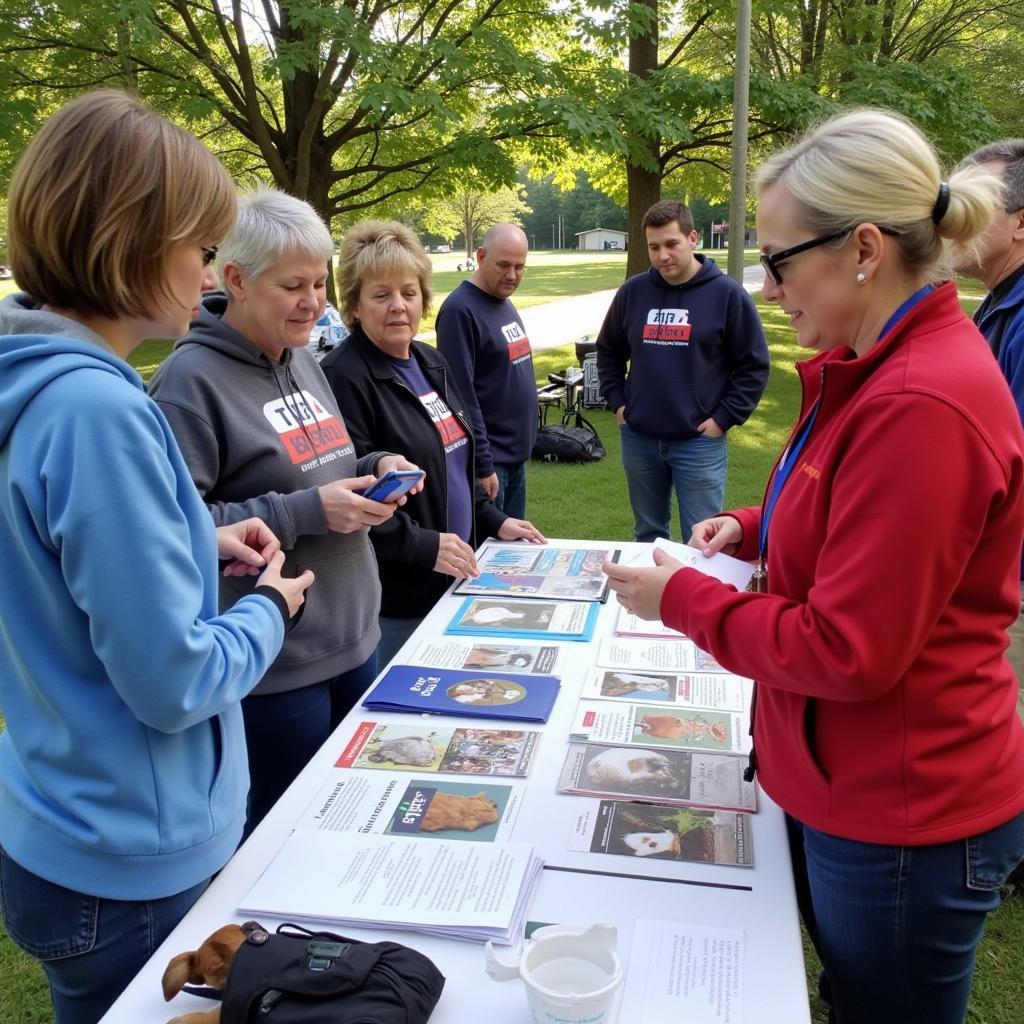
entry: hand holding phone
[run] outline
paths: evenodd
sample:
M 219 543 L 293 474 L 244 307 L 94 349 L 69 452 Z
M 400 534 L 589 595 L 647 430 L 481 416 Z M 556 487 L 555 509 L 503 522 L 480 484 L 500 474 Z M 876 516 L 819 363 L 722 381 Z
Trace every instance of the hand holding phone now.
M 363 497 L 380 502 L 393 502 L 404 496 L 424 478 L 424 470 L 390 470 L 385 473 L 361 493 Z

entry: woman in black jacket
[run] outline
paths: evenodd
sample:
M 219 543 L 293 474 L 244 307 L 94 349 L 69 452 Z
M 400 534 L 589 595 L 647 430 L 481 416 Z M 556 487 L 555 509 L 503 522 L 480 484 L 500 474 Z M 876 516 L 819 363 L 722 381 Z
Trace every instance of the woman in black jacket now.
M 353 333 L 320 364 L 342 409 L 357 455 L 399 444 L 410 460 L 426 471 L 425 486 L 385 523 L 371 530 L 382 585 L 380 665 L 391 659 L 454 578 L 463 579 L 478 575 L 474 550 L 485 537 L 545 543 L 543 535 L 529 522 L 504 516 L 475 483 L 473 432 L 446 360 L 432 347 L 413 340 L 431 298 L 431 263 L 414 233 L 398 222 L 365 221 L 353 226 L 344 237 L 339 268 L 341 316 Z

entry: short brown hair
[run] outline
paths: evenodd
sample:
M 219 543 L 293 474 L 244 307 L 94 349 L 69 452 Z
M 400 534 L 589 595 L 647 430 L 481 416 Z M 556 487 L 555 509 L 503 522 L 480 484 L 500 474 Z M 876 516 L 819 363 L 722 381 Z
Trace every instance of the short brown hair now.
M 396 272 L 411 271 L 417 275 L 422 296 L 424 314 L 429 312 L 432 296 L 432 265 L 416 234 L 408 227 L 396 221 L 364 220 L 352 226 L 345 234 L 341 245 L 338 271 L 339 287 L 339 312 L 345 324 L 351 327 L 355 321 L 354 313 L 364 281 L 369 277 L 380 278 Z
M 683 233 L 688 234 L 695 230 L 693 218 L 689 208 L 683 203 L 673 200 L 662 200 L 652 205 L 646 212 L 643 219 L 642 227 L 645 232 L 648 227 L 661 227 L 676 221 Z
M 11 262 L 17 283 L 37 301 L 55 308 L 112 318 L 150 316 L 167 305 L 166 261 L 171 247 L 181 242 L 217 243 L 230 228 L 235 216 L 235 189 L 228 174 L 212 154 L 195 137 L 161 117 L 138 100 L 118 90 L 100 90 L 83 95 L 62 108 L 45 123 L 20 159 L 10 182 L 8 227 Z

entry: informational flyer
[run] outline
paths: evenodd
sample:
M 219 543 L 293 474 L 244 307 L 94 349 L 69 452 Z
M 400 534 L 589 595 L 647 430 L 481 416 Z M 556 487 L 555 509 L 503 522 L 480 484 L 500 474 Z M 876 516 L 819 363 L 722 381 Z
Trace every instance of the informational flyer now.
M 576 603 L 551 600 L 466 598 L 444 632 L 448 635 L 465 636 L 492 636 L 539 641 L 562 640 L 587 643 L 593 636 L 600 605 L 596 603 Z
M 456 586 L 454 593 L 518 597 L 541 597 L 578 601 L 603 601 L 607 598 L 608 582 L 601 566 L 606 561 L 618 561 L 618 550 L 599 548 L 561 548 L 518 543 L 483 545 L 477 556 L 479 576 L 463 580 Z
M 581 695 L 588 699 L 611 700 L 737 712 L 744 711 L 749 704 L 748 687 L 740 677 L 720 674 L 699 674 L 641 673 L 596 669 L 587 674 Z
M 689 639 L 661 640 L 637 638 L 614 637 L 600 640 L 596 664 L 605 668 L 644 672 L 675 671 L 692 671 L 728 674 L 724 668 L 709 654 L 701 649 Z
M 509 672 L 561 676 L 563 667 L 565 647 L 554 645 L 465 640 L 453 637 L 441 637 L 424 642 L 409 660 L 409 664 L 439 668 L 449 668 L 471 670 L 489 669 Z
M 691 568 L 733 586 L 738 590 L 745 590 L 754 571 L 754 564 L 720 553 L 706 557 L 701 550 L 686 544 L 682 544 L 665 539 L 658 539 L 647 549 L 638 553 L 629 560 L 628 564 L 639 566 L 651 566 L 655 564 L 653 554 L 657 547 L 687 568 Z
M 443 935 L 483 940 L 489 938 L 508 943 L 523 933 L 526 910 L 542 864 L 528 844 L 506 844 L 482 848 L 444 841 L 426 845 L 404 836 L 295 830 L 238 908 L 244 913 L 306 918 L 358 925 L 385 925 Z
M 490 728 L 462 728 L 364 721 L 359 723 L 353 736 L 336 762 L 336 767 L 349 767 L 420 772 L 438 772 L 471 775 L 527 776 L 540 734 L 537 730 Z
M 557 787 L 557 791 L 614 799 L 742 811 L 756 811 L 756 784 L 742 779 L 747 759 L 739 754 L 608 745 L 597 743 L 571 743 Z
M 622 637 L 634 637 L 664 640 L 669 639 L 673 640 L 684 638 L 685 634 L 666 626 L 658 620 L 644 620 L 630 612 L 625 607 L 620 607 L 615 628 L 615 635 Z
M 740 714 L 691 708 L 674 707 L 595 700 L 583 700 L 578 705 L 571 730 L 571 737 L 581 741 L 680 749 L 744 752 L 747 745 L 748 727 Z
M 744 1017 L 744 934 L 738 929 L 706 927 L 679 922 L 640 918 L 635 924 L 619 1024 L 648 1024 L 673 1021 L 688 1024 L 742 1024 Z
M 582 798 L 576 801 L 568 848 L 574 851 L 605 854 L 622 859 L 613 862 L 605 869 L 615 871 L 615 864 L 620 864 L 624 873 L 646 872 L 665 862 L 674 863 L 686 862 L 745 867 L 753 867 L 753 854 L 750 815 L 746 813 Z
M 521 805 L 521 794 L 516 788 L 482 779 L 468 783 L 435 776 L 431 779 L 378 774 L 368 775 L 351 771 L 335 771 L 324 784 L 295 826 L 298 831 L 331 831 L 370 834 L 398 834 L 417 839 L 463 841 L 478 843 L 507 842 L 512 835 Z

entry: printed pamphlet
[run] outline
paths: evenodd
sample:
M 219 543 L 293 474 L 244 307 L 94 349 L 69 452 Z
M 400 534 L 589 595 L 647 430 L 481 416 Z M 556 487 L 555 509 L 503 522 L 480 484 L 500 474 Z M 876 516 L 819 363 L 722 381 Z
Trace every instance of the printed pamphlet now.
M 743 711 L 749 706 L 751 683 L 737 676 L 717 674 L 703 674 L 645 673 L 596 669 L 588 673 L 582 692 L 583 698 L 647 703 L 732 712 Z
M 426 668 L 406 665 L 392 665 L 362 703 L 370 710 L 440 714 L 478 718 L 494 718 L 536 722 L 546 722 L 559 692 L 559 679 L 549 676 L 527 675 L 500 672 Z
M 587 743 L 571 743 L 557 787 L 557 791 L 621 800 L 744 811 L 756 811 L 756 785 L 744 781 L 743 773 L 747 760 L 744 756 L 726 752 L 692 751 Z
M 349 767 L 420 772 L 435 772 L 476 775 L 527 776 L 540 734 L 537 730 L 512 730 L 496 728 L 467 728 L 437 727 L 364 721 L 359 723 L 355 733 L 336 763 L 336 767 Z
M 615 630 L 615 636 L 665 640 L 669 639 L 674 640 L 685 638 L 684 634 L 665 625 L 658 620 L 644 620 L 631 613 L 624 607 L 620 607 L 618 614 Z
M 581 798 L 576 803 L 573 826 L 568 845 L 570 850 L 644 859 L 648 863 L 659 861 L 703 863 L 747 867 L 753 866 L 750 814 L 725 811 Z M 638 866 L 624 862 L 624 872 L 634 873 Z
M 565 648 L 560 646 L 492 641 L 474 641 L 453 637 L 441 637 L 424 642 L 409 660 L 414 664 L 432 667 L 477 670 L 486 669 L 562 677 Z
M 448 635 L 485 636 L 548 641 L 557 640 L 587 642 L 592 638 L 600 606 L 596 603 L 578 603 L 526 599 L 506 600 L 491 600 L 468 597 L 458 610 L 445 631 Z
M 618 561 L 618 550 L 591 548 L 560 548 L 519 543 L 497 544 L 491 543 L 483 546 L 477 556 L 479 576 L 462 581 L 455 587 L 455 593 L 485 595 L 500 597 L 541 597 L 572 601 L 606 601 L 608 593 L 608 581 L 601 567 L 604 561 Z
M 629 670 L 638 672 L 693 671 L 725 674 L 726 670 L 708 653 L 687 638 L 658 640 L 614 637 L 600 640 L 595 664 L 604 668 Z
M 571 737 L 576 740 L 661 748 L 726 751 L 743 753 L 748 745 L 748 730 L 741 714 L 699 709 L 604 701 L 583 700 L 579 703 L 571 731 Z

